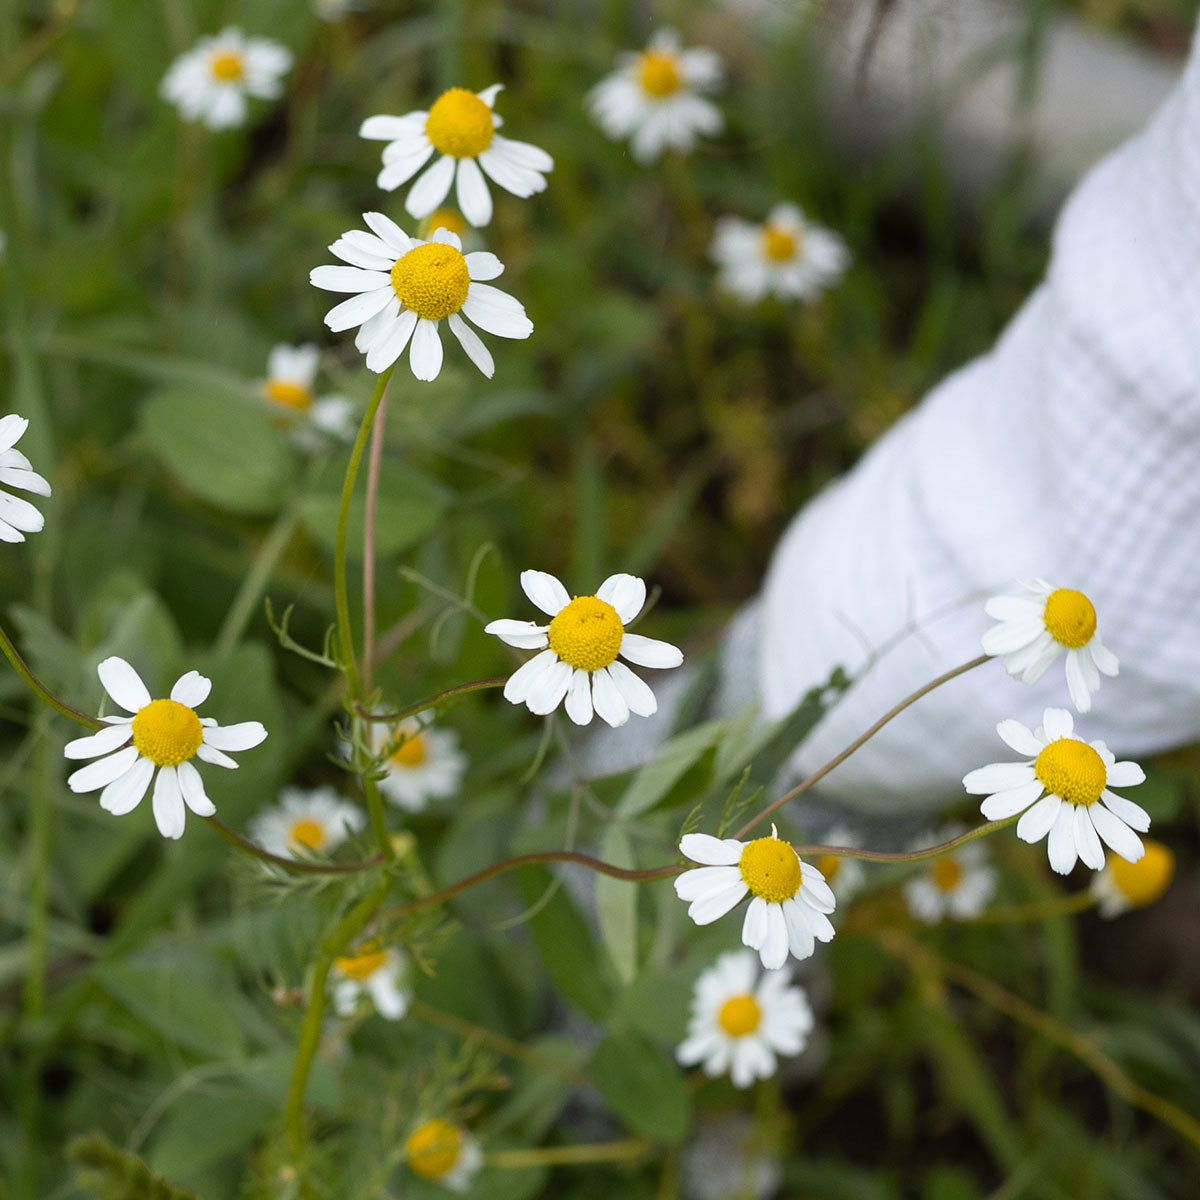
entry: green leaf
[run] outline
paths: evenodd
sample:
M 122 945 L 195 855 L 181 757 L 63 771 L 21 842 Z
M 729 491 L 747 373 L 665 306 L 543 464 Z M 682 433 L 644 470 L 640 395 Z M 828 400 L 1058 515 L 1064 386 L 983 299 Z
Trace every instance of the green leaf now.
M 601 874 L 596 877 L 596 899 L 598 923 L 603 940 L 621 981 L 625 984 L 631 983 L 637 974 L 637 883 Z M 628 835 L 621 826 L 613 824 L 608 827 L 601 841 L 600 858 L 616 866 L 628 868 L 635 866 L 632 847 Z
M 190 1093 L 177 1102 L 163 1121 L 148 1157 L 154 1167 L 168 1176 L 188 1178 L 215 1161 L 242 1150 L 278 1117 L 278 1104 L 262 1097 L 247 1093 L 237 1084 L 209 1081 L 202 1090 Z
M 141 412 L 141 428 L 151 449 L 167 469 L 193 494 L 223 510 L 254 515 L 271 514 L 279 509 L 296 466 L 294 458 L 263 406 L 221 391 L 171 389 L 152 396 Z
M 716 719 L 688 731 L 667 741 L 652 761 L 638 771 L 616 807 L 617 814 L 624 818 L 636 817 L 660 804 L 709 750 L 715 746 L 726 730 L 728 722 Z M 687 790 L 692 792 L 707 784 L 711 776 L 711 762 L 701 768 Z
M 390 463 L 380 477 L 375 534 L 376 552 L 380 555 L 395 554 L 419 542 L 434 529 L 453 497 L 445 487 L 421 473 Z M 345 467 L 344 463 L 330 462 L 319 474 L 310 492 L 302 501 L 302 520 L 311 534 L 329 549 L 334 548 Z M 348 527 L 348 545 L 351 554 L 361 556 L 364 529 L 365 487 L 360 477 L 351 506 Z
M 594 1052 L 590 1067 L 591 1078 L 608 1104 L 631 1128 L 655 1138 L 672 1143 L 681 1141 L 687 1132 L 690 1120 L 690 1100 L 679 1068 L 655 1043 L 630 1030 L 618 1030 L 607 1035 Z

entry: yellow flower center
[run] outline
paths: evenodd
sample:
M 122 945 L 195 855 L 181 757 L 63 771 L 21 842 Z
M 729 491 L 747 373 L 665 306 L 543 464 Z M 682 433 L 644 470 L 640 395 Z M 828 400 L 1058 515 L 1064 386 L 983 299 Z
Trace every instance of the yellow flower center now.
M 410 1168 L 421 1177 L 432 1180 L 440 1178 L 453 1168 L 459 1157 L 463 1140 L 463 1131 L 452 1123 L 440 1118 L 435 1118 L 424 1123 L 409 1135 L 405 1143 Z
M 384 963 L 387 956 L 387 950 L 377 948 L 377 943 L 371 942 L 360 948 L 360 952 L 354 955 L 335 958 L 334 962 L 340 972 L 351 979 L 362 981 L 378 970 Z
M 575 597 L 551 620 L 548 631 L 549 646 L 559 658 L 574 668 L 592 671 L 608 666 L 617 657 L 623 637 L 624 627 L 615 609 L 608 603 L 593 595 Z
M 457 312 L 466 300 L 470 283 L 469 272 L 464 255 L 452 246 L 437 242 L 430 242 L 415 247 L 396 260 L 391 271 L 391 282 L 397 296 L 405 307 L 411 309 L 421 318 L 437 321 Z
M 240 79 L 245 72 L 241 55 L 235 51 L 223 51 L 213 56 L 210 62 L 210 69 L 213 77 L 221 81 L 230 82 Z
M 1158 899 L 1170 884 L 1174 873 L 1175 856 L 1168 846 L 1153 839 L 1143 839 L 1145 853 L 1139 861 L 1132 863 L 1117 854 L 1109 858 L 1109 869 L 1114 884 L 1132 905 L 1139 906 L 1147 905 Z
M 1034 763 L 1035 774 L 1046 790 L 1075 805 L 1090 806 L 1098 800 L 1108 780 L 1104 762 L 1099 753 L 1086 743 L 1077 739 L 1063 737 L 1051 742 L 1038 755 Z
M 1044 609 L 1043 618 L 1045 628 L 1059 643 L 1070 648 L 1081 648 L 1092 638 L 1096 629 L 1096 612 L 1089 598 L 1082 592 L 1071 589 L 1056 589 L 1047 598 Z
M 263 392 L 269 400 L 283 407 L 298 411 L 305 411 L 312 406 L 314 399 L 310 389 L 294 382 L 281 379 L 269 379 L 263 386 Z
M 657 97 L 664 97 L 678 90 L 683 83 L 675 56 L 667 51 L 657 50 L 649 50 L 641 53 L 637 71 L 639 81 L 643 90 L 650 95 Z
M 132 734 L 133 742 L 139 753 L 159 766 L 174 766 L 193 757 L 203 740 L 203 728 L 195 712 L 189 707 L 170 699 L 157 699 L 139 709 L 132 722 Z
M 953 891 L 958 887 L 962 879 L 963 873 L 961 866 L 953 857 L 946 856 L 939 859 L 934 862 L 930 870 L 934 883 L 939 890 L 945 893 Z
M 777 903 L 795 896 L 803 883 L 800 860 L 789 842 L 772 836 L 752 840 L 743 848 L 739 862 L 739 870 L 750 891 L 770 902 Z
M 763 250 L 766 257 L 775 262 L 789 261 L 795 257 L 800 247 L 801 237 L 798 232 L 768 223 L 764 226 L 762 234 Z
M 293 822 L 289 831 L 291 840 L 295 843 L 303 845 L 311 849 L 320 849 L 326 839 L 324 826 L 318 821 L 310 817 L 304 817 Z
M 816 862 L 816 867 L 824 877 L 827 883 L 831 883 L 841 868 L 843 862 L 839 856 L 827 854 L 819 857 Z
M 398 766 L 412 768 L 421 765 L 427 757 L 427 738 L 421 733 L 405 734 L 401 732 L 395 736 L 398 744 L 389 757 L 390 762 Z
M 743 994 L 730 997 L 719 1009 L 717 1019 L 719 1027 L 731 1037 L 742 1037 L 754 1032 L 758 1028 L 761 1018 L 761 1009 L 754 995 L 750 994 Z
M 495 130 L 492 110 L 479 96 L 465 88 L 455 87 L 444 92 L 432 106 L 425 124 L 426 135 L 439 152 L 457 158 L 475 157 L 490 145 Z
M 426 226 L 429 236 L 438 229 L 443 228 L 461 237 L 465 232 L 467 227 L 465 219 L 454 209 L 439 207 L 428 217 Z

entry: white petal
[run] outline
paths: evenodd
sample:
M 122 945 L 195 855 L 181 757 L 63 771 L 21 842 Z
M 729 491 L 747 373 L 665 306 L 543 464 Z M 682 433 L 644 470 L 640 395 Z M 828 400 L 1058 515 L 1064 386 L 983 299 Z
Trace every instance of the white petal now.
M 809 926 L 802 906 L 794 898 L 783 901 L 782 908 L 788 934 L 788 943 L 791 954 L 798 959 L 804 959 L 813 954 L 815 949 L 815 939 Z
M 1149 815 L 1142 807 L 1123 797 L 1106 789 L 1101 792 L 1100 802 L 1110 810 L 1122 821 L 1133 829 L 1142 832 L 1147 832 L 1151 824 Z
M 360 125 L 359 136 L 372 140 L 391 141 L 413 137 L 422 132 L 428 116 L 428 112 L 413 112 L 401 116 L 382 114 L 366 118 Z
M 1052 868 L 1058 874 L 1068 874 L 1076 864 L 1078 853 L 1075 836 L 1073 805 L 1064 802 L 1060 807 L 1049 833 L 1048 844 L 1049 861 Z
M 614 661 L 605 668 L 631 712 L 644 717 L 649 717 L 657 711 L 657 703 L 653 693 L 649 686 L 619 661 Z
M 123 815 L 136 808 L 142 799 L 154 773 L 155 766 L 150 759 L 140 757 L 126 773 L 108 785 L 100 794 L 99 801 L 101 808 L 115 815 Z
M 448 193 L 454 178 L 456 160 L 449 156 L 444 155 L 432 163 L 416 181 L 409 193 L 405 206 L 407 211 L 416 218 L 422 218 L 430 214 L 445 198 Z
M 523 339 L 529 337 L 533 330 L 533 325 L 520 302 L 510 295 L 488 284 L 471 281 L 467 297 L 461 310 L 462 314 L 481 329 L 494 335 L 512 339 Z
M 1109 787 L 1126 787 L 1138 785 L 1145 781 L 1146 776 L 1143 769 L 1137 764 L 1131 761 L 1122 761 L 1110 764 L 1107 768 L 1106 773 L 1107 777 L 1106 782 Z
M 1007 621 L 985 632 L 981 639 L 982 648 L 987 655 L 1005 655 L 1021 649 L 1034 643 L 1045 630 L 1041 617 L 1019 621 Z
M 1095 830 L 1108 846 L 1124 858 L 1131 862 L 1139 861 L 1144 853 L 1144 845 L 1128 825 L 1100 804 L 1093 804 L 1088 811 Z
M 739 865 L 744 848 L 744 844 L 735 839 L 719 839 L 707 834 L 697 833 L 690 833 L 683 836 L 679 845 L 680 852 L 690 860 L 706 865 L 719 866 Z
M 153 811 L 157 826 L 162 836 L 171 839 L 179 839 L 184 832 L 186 817 L 182 796 L 174 767 L 161 767 L 155 782 L 152 800 Z
M 548 645 L 547 627 L 538 625 L 534 622 L 511 619 L 498 619 L 486 624 L 484 632 L 497 636 L 507 644 L 523 649 L 541 649 Z
M 971 771 L 963 779 L 964 788 L 969 794 L 989 795 L 1025 785 L 1035 778 L 1034 767 L 1028 763 L 994 763 Z
M 504 266 L 495 254 L 484 251 L 476 251 L 465 255 L 470 281 L 485 281 L 499 277 L 503 272 Z
M 1086 806 L 1076 806 L 1074 816 L 1075 842 L 1080 858 L 1085 865 L 1095 870 L 1102 870 L 1105 862 L 1105 856 L 1096 830 L 1090 817 L 1090 809 Z
M 179 764 L 176 770 L 182 797 L 188 808 L 198 816 L 205 817 L 215 815 L 216 809 L 204 788 L 202 778 L 191 762 L 186 761 Z
M 487 378 L 492 378 L 495 370 L 493 356 L 478 336 L 457 313 L 449 314 L 448 321 L 450 329 L 470 359 Z
M 129 663 L 115 655 L 98 664 L 97 673 L 107 693 L 117 704 L 128 712 L 135 713 L 151 702 L 151 696 L 137 673 Z
M 520 580 L 522 588 L 529 600 L 543 612 L 553 617 L 570 603 L 571 598 L 560 581 L 549 573 L 533 570 L 526 570 L 521 573 Z
M 989 821 L 1005 820 L 1017 814 L 1039 799 L 1044 789 L 1041 780 L 1034 779 L 1016 787 L 997 792 L 988 796 L 981 805 L 981 814 Z
M 1054 794 L 1048 794 L 1031 807 L 1022 817 L 1016 828 L 1016 834 L 1023 841 L 1033 844 L 1045 837 L 1052 827 L 1064 802 Z
M 310 273 L 310 283 L 320 289 L 334 292 L 357 293 L 373 291 L 381 287 L 390 286 L 390 276 L 382 271 L 374 271 L 352 266 L 323 265 L 312 269 Z
M 743 944 L 755 950 L 759 949 L 768 936 L 767 905 L 766 901 L 760 896 L 754 896 L 751 901 L 744 916 L 742 935 Z
M 381 373 L 394 363 L 403 351 L 418 323 L 417 315 L 410 310 L 403 310 L 394 319 L 384 335 L 369 348 L 366 358 L 366 364 L 369 370 Z M 385 316 L 389 311 L 386 307 L 380 315 Z
M 389 286 L 383 286 L 370 291 L 359 293 L 338 304 L 324 315 L 324 323 L 332 332 L 340 332 L 362 325 L 387 307 L 390 301 L 395 300 L 395 291 Z
M 218 750 L 229 751 L 242 751 L 258 745 L 267 737 L 267 731 L 259 721 L 249 721 L 226 726 L 205 726 L 203 733 L 203 743 Z
M 463 158 L 458 161 L 456 193 L 459 207 L 463 215 L 470 224 L 478 228 L 485 226 L 490 222 L 493 210 L 492 200 L 485 180 L 476 161 L 472 158 Z
M 529 690 L 526 705 L 534 715 L 549 715 L 564 699 L 572 678 L 573 667 L 556 658 L 550 667 L 538 676 Z
M 29 425 L 29 420 L 17 414 L 13 413 L 0 418 L 0 450 L 5 451 L 11 449 L 27 430 Z
M 761 961 L 766 968 L 772 970 L 782 967 L 787 959 L 789 950 L 788 931 L 781 904 L 765 903 L 766 935 L 759 947 Z
M 695 924 L 703 926 L 711 923 L 728 913 L 738 904 L 748 891 L 746 884 L 739 877 L 721 889 L 709 892 L 693 901 L 689 907 L 688 914 Z
M 1088 713 L 1091 708 L 1091 695 L 1085 676 L 1078 650 L 1068 649 L 1066 656 L 1066 677 L 1069 694 L 1077 710 L 1081 713 Z
M 525 702 L 531 689 L 543 673 L 548 670 L 559 660 L 554 651 L 547 649 L 520 666 L 509 678 L 503 690 L 504 698 L 511 703 L 520 704 Z
M 207 698 L 211 690 L 211 681 L 194 670 L 186 673 L 177 680 L 170 693 L 170 699 L 193 709 L 202 704 Z
M 596 713 L 612 727 L 621 727 L 628 721 L 630 714 L 630 707 L 618 685 L 606 669 L 602 668 L 592 672 L 592 698 Z
M 69 759 L 79 759 L 94 758 L 117 749 L 131 738 L 130 719 L 126 718 L 122 723 L 111 725 L 95 734 L 71 741 L 64 748 L 64 756 Z
M 495 150 L 497 156 L 518 167 L 543 174 L 553 169 L 554 163 L 553 157 L 540 148 L 529 143 L 510 139 L 500 135 L 494 135 L 489 148 Z
M 612 606 L 623 624 L 629 624 L 637 617 L 645 603 L 646 595 L 646 586 L 643 580 L 630 574 L 615 574 L 605 579 L 597 591 L 596 596 Z
M 443 347 L 439 336 L 437 323 L 427 319 L 418 319 L 412 338 L 410 353 L 410 362 L 413 375 L 420 381 L 431 381 L 437 378 L 443 362 Z
M 678 648 L 666 642 L 632 633 L 623 633 L 619 654 L 637 665 L 658 669 L 665 669 L 679 666 L 683 660 L 683 654 Z
M 330 251 L 343 261 L 363 269 L 390 273 L 398 255 L 379 238 L 365 231 L 351 230 L 329 246 Z M 315 373 L 315 369 L 307 373 L 304 383 L 311 384 Z M 271 374 L 283 374 L 272 370 Z
M 593 716 L 593 708 L 591 696 L 591 680 L 587 671 L 576 669 L 572 674 L 565 700 L 565 710 L 572 721 L 576 724 L 582 726 L 589 724 Z
M 689 902 L 696 900 L 707 893 L 721 890 L 741 880 L 741 875 L 736 866 L 721 865 L 723 866 L 705 866 L 689 869 L 676 876 L 673 887 L 680 899 Z
M 1047 743 L 1062 738 L 1070 738 L 1073 734 L 1073 717 L 1068 710 L 1060 708 L 1048 708 L 1044 710 L 1042 727 L 1044 731 Z
M 1119 662 L 1116 656 L 1103 645 L 1098 634 L 1093 634 L 1086 648 L 1090 655 L 1093 663 L 1100 672 L 1111 677 L 1116 676 L 1119 671 Z
M 136 761 L 140 756 L 136 747 L 130 745 L 73 772 L 67 779 L 69 789 L 76 793 L 87 793 L 104 787 L 124 774 Z
M 364 221 L 368 226 L 384 243 L 389 249 L 396 251 L 396 257 L 402 256 L 412 249 L 415 243 L 392 219 L 380 212 L 372 211 L 363 214 Z
M 196 756 L 203 761 L 229 769 L 237 769 L 238 765 L 233 759 L 218 749 L 202 741 L 196 752 Z
M 426 141 L 424 145 L 418 144 L 403 154 L 398 153 L 388 154 L 390 147 L 385 148 L 384 163 L 376 179 L 377 185 L 381 190 L 392 191 L 406 182 L 425 164 L 435 150 L 432 144 Z
M 1029 728 L 1014 719 L 1006 719 L 998 723 L 997 732 L 1002 740 L 1011 748 L 1020 754 L 1035 758 L 1044 747 Z

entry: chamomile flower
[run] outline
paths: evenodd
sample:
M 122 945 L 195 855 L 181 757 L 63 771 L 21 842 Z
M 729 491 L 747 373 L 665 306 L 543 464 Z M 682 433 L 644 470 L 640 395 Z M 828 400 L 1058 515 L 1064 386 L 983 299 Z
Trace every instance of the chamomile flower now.
M 497 278 L 504 269 L 498 258 L 486 250 L 463 254 L 459 237 L 442 227 L 427 242 L 411 238 L 385 215 L 374 212 L 363 215 L 373 233 L 353 229 L 328 248 L 350 266 L 322 265 L 310 271 L 311 284 L 326 291 L 355 293 L 326 313 L 325 324 L 336 333 L 359 325 L 355 346 L 366 355 L 367 368 L 379 374 L 395 363 L 411 340 L 410 363 L 415 378 L 428 381 L 438 377 L 444 357 L 438 326 L 444 319 L 470 359 L 489 379 L 495 371 L 491 354 L 463 317 L 498 337 L 526 339 L 534 329 L 521 304 L 510 295 L 481 281 Z
M 313 344 L 294 346 L 279 344 L 271 350 L 268 361 L 267 377 L 261 384 L 260 391 L 300 449 L 313 452 L 327 438 L 343 441 L 351 440 L 356 432 L 349 398 L 338 395 L 316 398 L 313 387 L 318 367 L 319 349 Z
M 815 866 L 831 889 L 838 903 L 844 905 L 861 890 L 866 881 L 866 869 L 861 860 L 839 855 L 824 854 L 815 859 Z M 857 848 L 860 844 L 858 837 L 845 827 L 838 825 L 830 829 L 823 840 L 826 845 L 837 847 Z
M 1146 832 L 1151 819 L 1141 807 L 1108 789 L 1140 784 L 1146 777 L 1139 765 L 1129 761 L 1118 762 L 1103 741 L 1085 742 L 1073 736 L 1073 717 L 1066 709 L 1046 708 L 1042 725 L 1035 732 L 1013 719 L 1001 721 L 996 729 L 1003 742 L 1019 753 L 1032 756 L 1027 762 L 994 764 L 969 772 L 962 781 L 968 793 L 986 796 L 980 811 L 987 820 L 1005 820 L 1025 810 L 1016 828 L 1017 836 L 1032 844 L 1047 836 L 1050 866 L 1059 874 L 1068 874 L 1079 859 L 1097 871 L 1106 865 L 1101 840 L 1130 863 L 1141 859 L 1145 847 L 1133 831 Z
M 987 614 L 1000 622 L 981 637 L 984 653 L 999 656 L 1007 673 L 1027 684 L 1034 685 L 1061 654 L 1066 654 L 1066 678 L 1071 699 L 1081 714 L 1091 710 L 1091 695 L 1100 687 L 1100 674 L 1116 676 L 1119 668 L 1118 658 L 1102 644 L 1098 633 L 1096 609 L 1087 595 L 1074 589 L 1056 588 L 1040 579 L 1017 581 L 1030 595 L 992 597 L 984 607 Z
M 1145 853 L 1141 859 L 1132 863 L 1120 857 L 1113 857 L 1093 880 L 1090 890 L 1102 917 L 1111 918 L 1135 908 L 1147 906 L 1160 898 L 1172 881 L 1175 865 L 1175 855 L 1169 847 L 1155 839 L 1145 838 L 1143 842 Z
M 395 947 L 382 947 L 370 942 L 358 948 L 356 953 L 334 959 L 331 970 L 332 997 L 334 1010 L 342 1018 L 354 1016 L 361 997 L 366 996 L 381 1016 L 395 1021 L 403 1017 L 409 1006 L 411 992 L 408 986 L 408 965 L 406 956 Z
M 930 924 L 938 923 L 948 917 L 963 920 L 978 916 L 984 911 L 994 892 L 996 882 L 994 869 L 988 864 L 986 848 L 979 842 L 971 842 L 922 865 L 921 872 L 904 883 L 903 894 L 910 912 L 920 920 Z M 963 831 L 958 828 L 942 830 L 936 837 L 939 842 L 949 841 Z
M 702 865 L 684 872 L 673 881 L 678 898 L 689 902 L 688 914 L 697 925 L 708 925 L 733 909 L 748 893 L 753 895 L 743 923 L 742 942 L 759 952 L 763 967 L 774 969 L 782 967 L 790 953 L 800 960 L 813 954 L 816 939 L 827 943 L 835 934 L 827 915 L 835 910 L 835 896 L 818 869 L 802 861 L 790 843 L 778 838 L 773 826 L 771 836 L 744 842 L 696 833 L 684 835 L 679 846 L 684 856 Z
M 212 129 L 236 127 L 244 123 L 247 116 L 247 96 L 275 100 L 282 92 L 282 77 L 292 66 L 292 54 L 286 47 L 269 39 L 245 36 L 240 29 L 230 26 L 217 35 L 200 38 L 195 46 L 172 63 L 160 87 L 162 97 L 177 106 L 185 119 L 201 121 Z
M 425 1121 L 416 1127 L 404 1141 L 409 1169 L 422 1178 L 436 1182 L 453 1191 L 465 1193 L 483 1164 L 483 1154 L 478 1142 L 465 1128 L 442 1118 L 434 1118 Z
M 436 151 L 439 156 L 415 181 L 404 206 L 416 219 L 428 215 L 443 202 L 455 182 L 458 206 L 469 223 L 477 227 L 489 224 L 494 209 L 485 174 L 501 187 L 522 199 L 546 189 L 545 174 L 553 168 L 553 158 L 536 146 L 506 138 L 496 132 L 502 120 L 492 111 L 502 84 L 496 84 L 478 93 L 457 86 L 442 93 L 428 111 L 417 111 L 401 116 L 378 115 L 366 119 L 360 127 L 361 137 L 389 142 L 383 151 L 383 167 L 377 178 L 378 187 L 391 192 L 408 181 Z
M 747 304 L 753 304 L 770 294 L 783 301 L 815 299 L 841 276 L 850 260 L 844 243 L 835 233 L 806 219 L 797 205 L 781 204 L 772 209 L 764 224 L 751 223 L 735 216 L 724 216 L 718 220 L 710 254 L 719 267 L 717 284 Z
M 42 496 L 50 497 L 51 488 L 47 480 L 33 470 L 29 459 L 14 447 L 30 425 L 28 420 L 14 413 L 0 418 L 0 483 Z M 29 501 L 0 490 L 0 540 L 11 543 L 24 542 L 26 533 L 39 532 L 44 527 L 44 516 Z
M 280 856 L 298 855 L 307 850 L 328 855 L 365 824 L 365 816 L 360 808 L 346 800 L 332 787 L 323 786 L 312 790 L 287 787 L 280 790 L 278 804 L 261 811 L 248 826 L 251 838 L 267 851 Z
M 699 93 L 713 91 L 722 81 L 722 67 L 718 54 L 707 48 L 682 49 L 678 33 L 671 28 L 658 31 L 642 52 L 620 55 L 617 69 L 589 91 L 586 102 L 592 116 L 610 140 L 630 139 L 632 155 L 639 164 L 647 165 L 658 159 L 666 149 L 686 154 L 692 150 L 698 135 L 713 135 L 721 131 L 724 122 L 720 111 Z
M 183 674 L 175 683 L 168 698 L 153 699 L 132 665 L 117 656 L 102 660 L 97 669 L 101 683 L 114 702 L 132 716 L 109 716 L 101 718 L 108 728 L 68 743 L 63 752 L 68 759 L 97 759 L 68 776 L 68 787 L 77 794 L 101 789 L 100 807 L 118 816 L 136 809 L 154 779 L 152 806 L 157 826 L 164 838 L 181 838 L 185 825 L 185 806 L 198 816 L 212 816 L 216 812 L 192 759 L 227 768 L 238 767 L 225 751 L 242 751 L 261 744 L 268 732 L 257 720 L 220 727 L 213 718 L 200 718 L 194 710 L 207 699 L 212 682 L 194 670 Z
M 576 724 L 587 725 L 595 712 L 613 728 L 625 724 L 632 712 L 645 717 L 655 713 L 658 705 L 649 686 L 618 660 L 618 655 L 640 666 L 663 669 L 679 666 L 684 656 L 676 647 L 664 642 L 624 631 L 642 610 L 647 595 L 644 581 L 629 574 L 608 576 L 594 595 L 570 597 L 559 579 L 547 573 L 528 569 L 521 574 L 521 585 L 528 599 L 551 618 L 548 625 L 509 619 L 491 621 L 484 629 L 516 648 L 543 651 L 521 666 L 507 681 L 503 696 L 513 704 L 525 704 L 533 714 L 547 715 L 564 701 L 567 714 Z
M 409 812 L 423 812 L 429 800 L 450 797 L 458 792 L 467 764 L 467 756 L 460 750 L 457 732 L 449 729 L 441 729 L 413 717 L 390 727 L 373 722 L 370 735 L 372 748 L 376 754 L 386 755 L 383 766 L 386 773 L 378 783 L 380 792 L 393 804 Z
M 761 976 L 756 956 L 751 951 L 735 951 L 721 955 L 713 966 L 699 976 L 695 986 L 687 1039 L 677 1048 L 676 1057 L 682 1066 L 702 1064 L 707 1075 L 716 1077 L 728 1071 L 735 1087 L 746 1088 L 756 1079 L 768 1079 L 776 1070 L 776 1054 L 793 1055 L 801 1051 L 813 1026 L 813 1016 L 803 989 L 792 985 L 786 971 L 773 971 Z

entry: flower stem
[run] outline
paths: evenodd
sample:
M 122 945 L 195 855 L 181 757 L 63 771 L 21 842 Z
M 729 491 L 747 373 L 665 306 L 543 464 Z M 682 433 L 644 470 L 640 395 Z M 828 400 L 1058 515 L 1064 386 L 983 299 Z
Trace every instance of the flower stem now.
M 915 691 L 896 705 L 844 749 L 795 787 L 769 804 L 731 836 L 739 840 L 756 825 L 771 815 L 786 803 L 808 790 L 849 757 L 895 717 L 922 697 L 943 684 L 989 661 L 992 656 L 982 655 L 944 673 Z M 868 857 L 865 853 L 844 851 L 849 857 Z M 894 861 L 888 857 L 877 861 Z
M 394 368 L 389 368 L 380 375 L 359 428 L 350 456 L 341 494 L 335 544 L 335 600 L 339 643 L 343 668 L 351 697 L 358 700 L 361 696 L 361 684 L 355 659 L 352 628 L 350 622 L 346 567 L 349 516 L 356 478 L 368 435 Z
M 1006 819 L 989 822 L 968 831 L 948 841 L 920 850 L 904 852 L 887 852 L 866 850 L 854 847 L 816 845 L 795 846 L 796 853 L 802 856 L 817 857 L 825 855 L 850 858 L 879 863 L 909 863 L 929 860 L 951 852 L 968 843 L 991 834 L 1016 822 L 1020 818 L 1018 814 Z
M 321 863 L 281 856 L 267 851 L 229 827 L 215 815 L 204 819 L 223 837 L 244 852 L 265 862 L 299 873 L 343 874 L 356 873 L 379 865 L 385 860 L 382 852 L 367 859 L 348 863 Z
M 508 676 L 501 676 L 457 685 L 435 695 L 395 711 L 384 713 L 374 713 L 367 711 L 360 705 L 356 706 L 357 715 L 367 722 L 396 722 L 471 692 L 503 686 L 507 683 Z
M 575 1165 L 588 1163 L 622 1161 L 644 1158 L 651 1152 L 652 1145 L 647 1139 L 633 1138 L 614 1142 L 545 1147 L 493 1152 L 488 1154 L 485 1160 L 488 1166 L 504 1169 L 511 1169 L 542 1165 Z
M 77 722 L 94 730 L 105 729 L 104 723 L 69 706 L 60 700 L 43 684 L 34 676 L 23 660 L 5 631 L 0 626 L 0 649 L 25 683 L 42 701 L 61 714 Z
M 369 816 L 374 837 L 384 859 L 389 861 L 396 860 L 397 853 L 387 827 L 382 798 L 376 780 L 363 775 L 362 782 L 366 796 Z
M 375 653 L 375 531 L 380 473 L 386 421 L 387 394 L 386 389 L 380 401 L 372 430 L 368 468 L 364 523 L 363 602 L 364 630 L 363 668 L 363 693 L 370 694 Z

